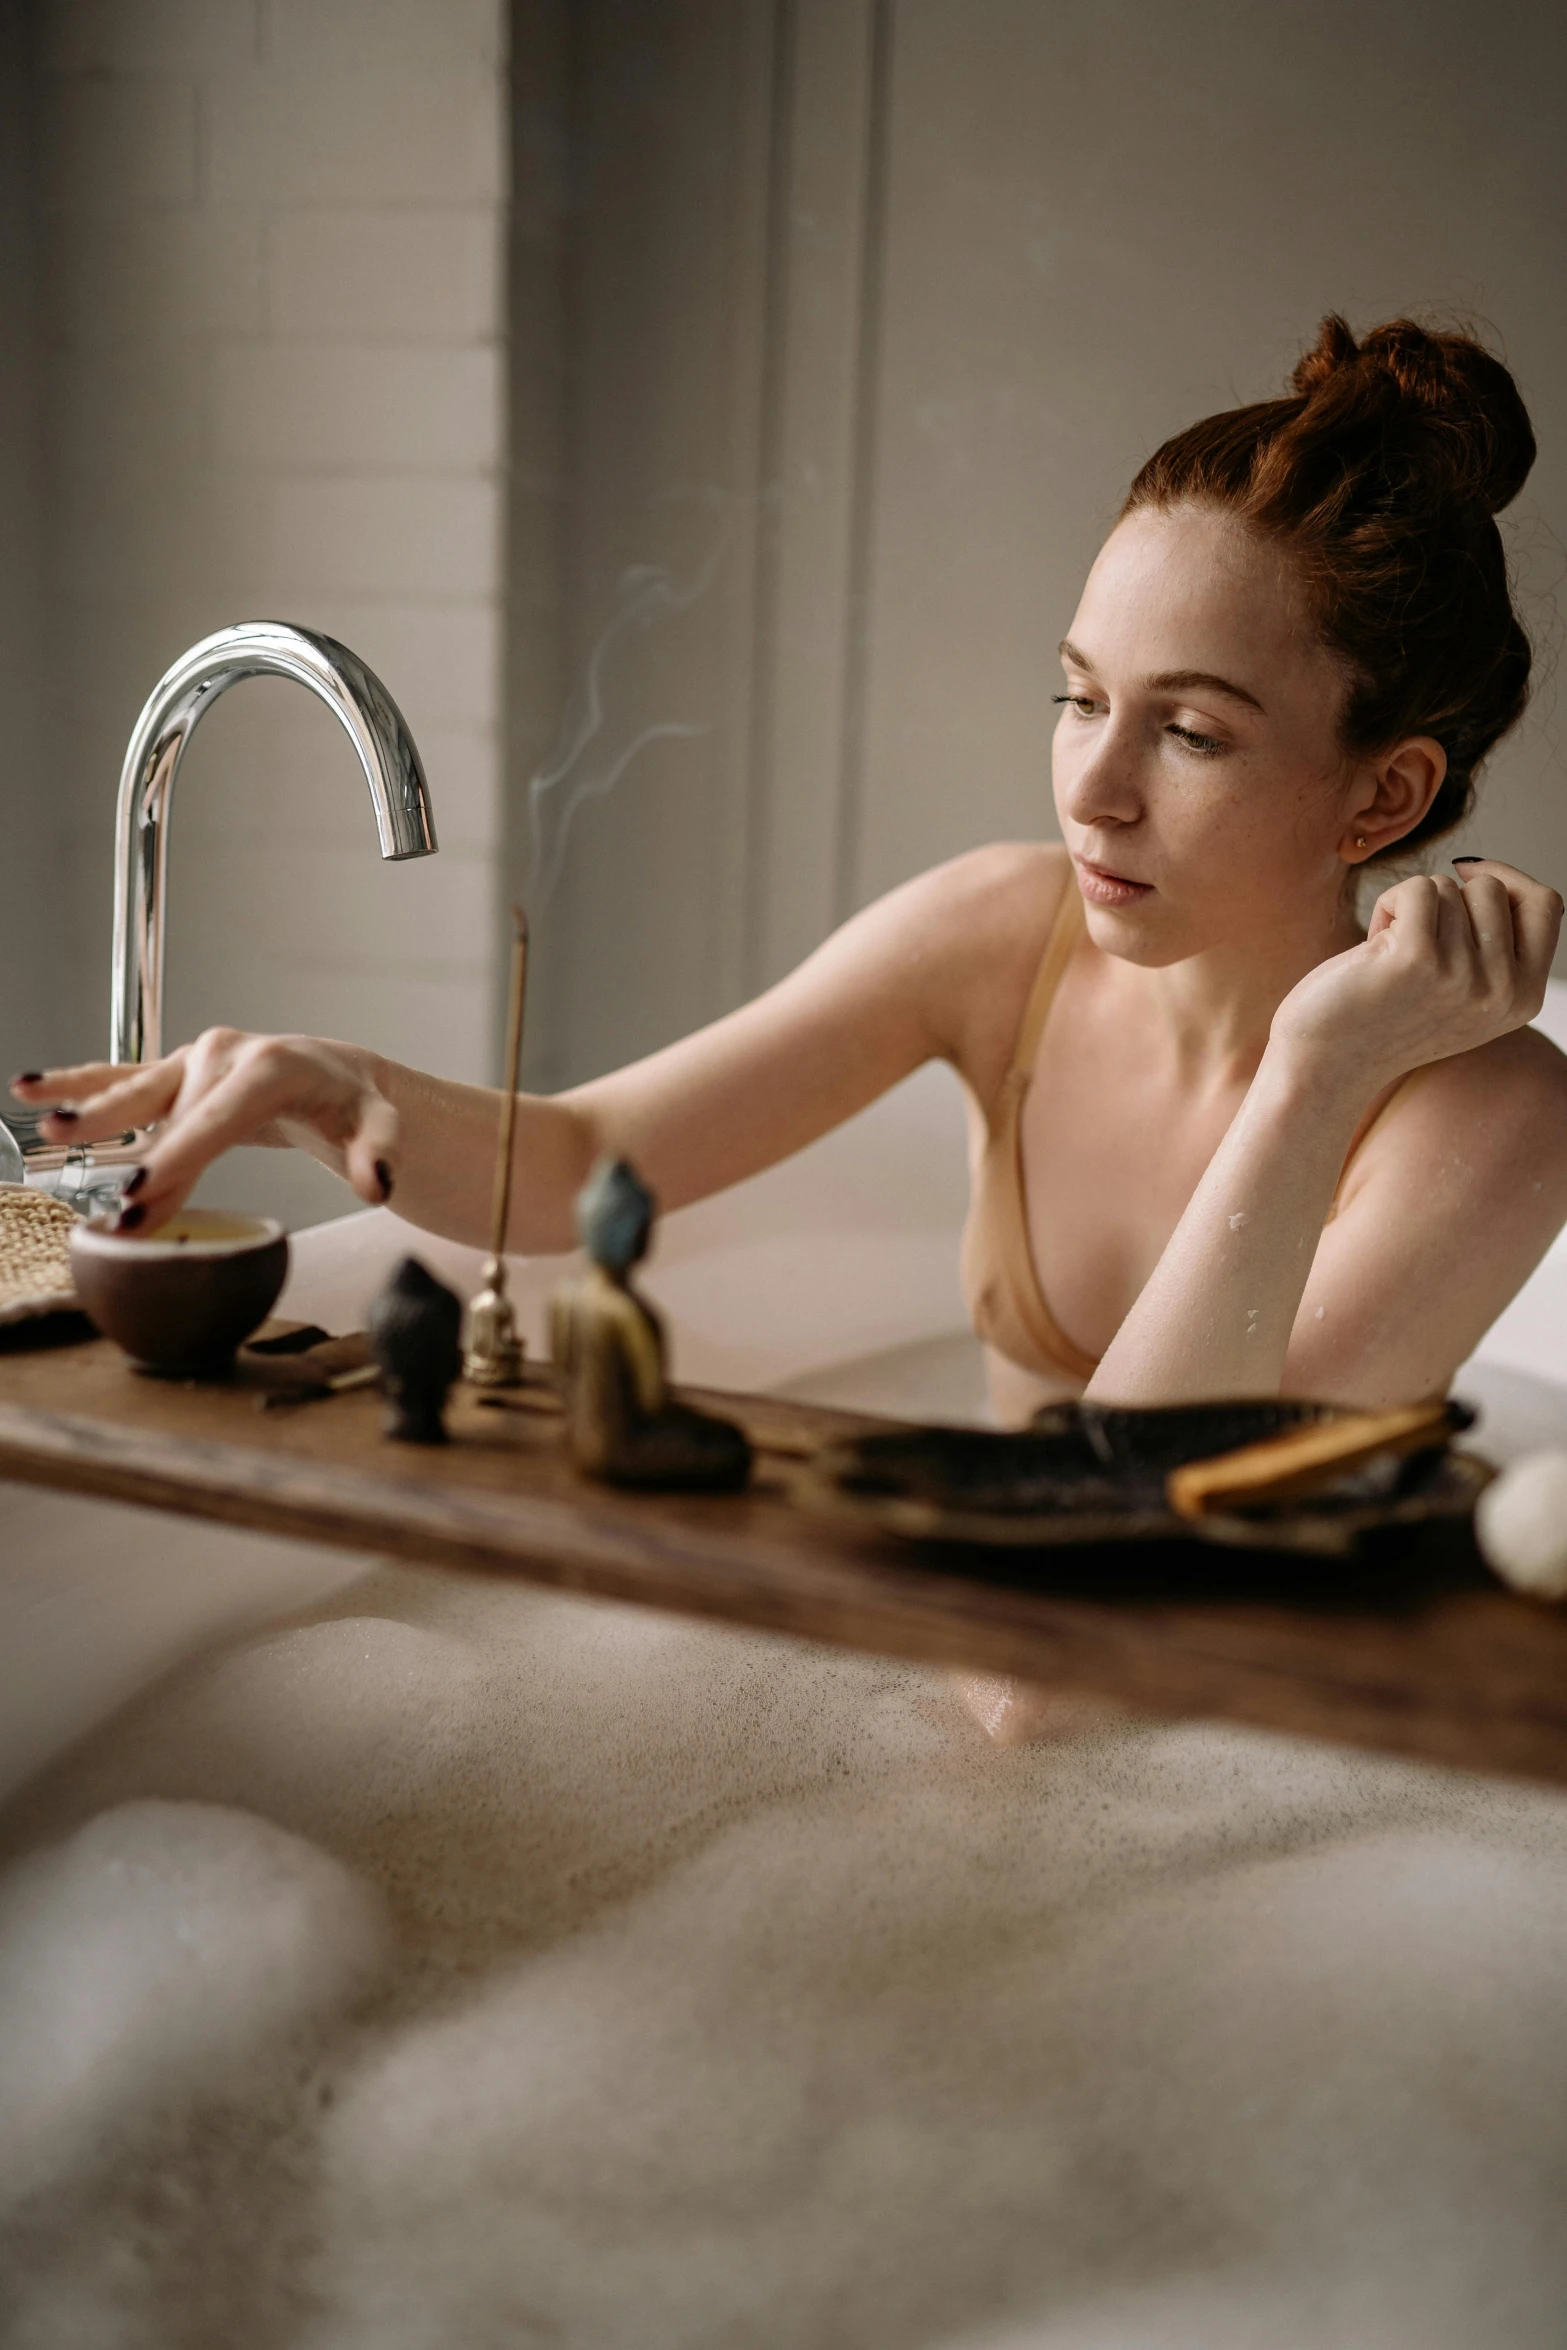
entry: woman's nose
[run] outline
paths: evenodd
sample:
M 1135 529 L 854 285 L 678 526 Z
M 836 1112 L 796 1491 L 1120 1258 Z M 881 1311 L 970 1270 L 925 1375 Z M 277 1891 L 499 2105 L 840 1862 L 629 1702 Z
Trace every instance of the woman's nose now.
M 1111 718 L 1104 718 L 1093 728 L 1092 735 L 1073 743 L 1061 796 L 1061 812 L 1086 828 L 1098 822 L 1132 823 L 1142 814 L 1142 797 L 1137 778 L 1134 748 Z

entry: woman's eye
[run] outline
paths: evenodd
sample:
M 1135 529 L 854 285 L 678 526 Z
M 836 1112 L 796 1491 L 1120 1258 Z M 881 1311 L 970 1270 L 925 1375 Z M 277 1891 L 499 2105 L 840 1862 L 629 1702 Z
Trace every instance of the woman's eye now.
M 1051 698 L 1056 705 L 1071 705 L 1081 717 L 1092 717 L 1099 706 L 1090 695 L 1055 694 Z
M 1201 756 L 1215 756 L 1226 747 L 1220 739 L 1173 723 L 1166 730 L 1194 753 Z

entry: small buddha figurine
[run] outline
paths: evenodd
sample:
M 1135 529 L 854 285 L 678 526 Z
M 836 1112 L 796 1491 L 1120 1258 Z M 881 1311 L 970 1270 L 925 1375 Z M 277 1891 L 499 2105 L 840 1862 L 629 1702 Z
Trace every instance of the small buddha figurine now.
M 384 1434 L 394 1441 L 434 1445 L 449 1441 L 443 1415 L 446 1397 L 461 1368 L 461 1301 L 416 1258 L 405 1257 L 374 1298 L 368 1314 L 368 1331 L 388 1402 Z
M 654 1217 L 655 1201 L 626 1161 L 605 1159 L 596 1166 L 575 1203 L 579 1233 L 592 1263 L 582 1279 L 558 1291 L 551 1303 L 552 1354 L 563 1397 L 567 1445 L 581 1470 L 610 1484 L 676 1490 L 733 1490 L 744 1484 L 752 1454 L 744 1432 L 730 1422 L 672 1400 L 666 1385 L 664 1332 L 658 1315 L 630 1283 L 630 1270 L 646 1253 Z

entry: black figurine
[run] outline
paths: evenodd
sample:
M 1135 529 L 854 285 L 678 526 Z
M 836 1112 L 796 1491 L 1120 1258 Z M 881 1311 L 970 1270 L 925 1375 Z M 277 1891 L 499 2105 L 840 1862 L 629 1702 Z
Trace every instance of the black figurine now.
M 406 1256 L 373 1300 L 368 1317 L 368 1331 L 388 1402 L 384 1433 L 388 1438 L 407 1443 L 440 1444 L 449 1441 L 443 1418 L 445 1399 L 461 1368 L 460 1332 L 463 1308 L 457 1296 L 434 1277 L 418 1259 Z
M 676 1490 L 732 1490 L 744 1484 L 752 1461 L 746 1434 L 731 1422 L 677 1402 L 666 1391 L 664 1333 L 656 1312 L 631 1284 L 630 1270 L 646 1253 L 654 1216 L 654 1199 L 624 1160 L 603 1160 L 595 1169 L 576 1201 L 579 1232 L 592 1261 L 585 1277 L 556 1293 L 551 1306 L 552 1354 L 564 1401 L 567 1443 L 578 1466 L 588 1474 L 621 1486 Z

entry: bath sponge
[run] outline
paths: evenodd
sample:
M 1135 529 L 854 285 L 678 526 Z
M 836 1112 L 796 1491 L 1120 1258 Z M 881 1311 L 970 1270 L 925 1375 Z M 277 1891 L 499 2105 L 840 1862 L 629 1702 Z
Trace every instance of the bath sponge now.
M 1529 1454 L 1512 1464 L 1482 1493 L 1476 1509 L 1476 1537 L 1486 1562 L 1514 1589 L 1537 1599 L 1567 1600 L 1567 1452 L 1543 1451 Z

